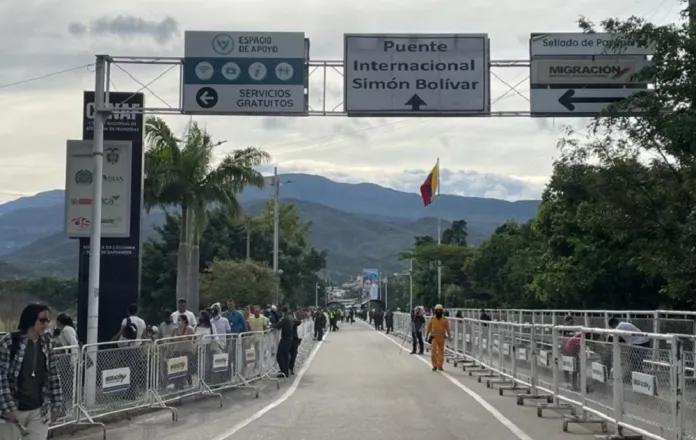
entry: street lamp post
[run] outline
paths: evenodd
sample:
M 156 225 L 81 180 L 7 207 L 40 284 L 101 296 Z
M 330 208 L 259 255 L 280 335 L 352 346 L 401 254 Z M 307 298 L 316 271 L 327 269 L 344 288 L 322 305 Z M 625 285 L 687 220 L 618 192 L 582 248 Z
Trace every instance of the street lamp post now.
M 394 276 L 404 276 L 408 275 L 409 279 L 409 310 L 413 312 L 413 261 L 411 258 L 409 261 L 409 269 L 407 273 L 395 273 Z
M 273 185 L 274 187 L 274 214 L 273 221 L 274 219 L 273 242 L 273 270 L 278 277 L 278 281 L 276 284 L 275 301 L 277 305 L 279 301 L 280 276 L 282 272 L 279 268 L 279 209 L 280 187 L 293 182 L 289 180 L 282 183 L 278 177 L 278 172 L 277 167 L 274 167 Z

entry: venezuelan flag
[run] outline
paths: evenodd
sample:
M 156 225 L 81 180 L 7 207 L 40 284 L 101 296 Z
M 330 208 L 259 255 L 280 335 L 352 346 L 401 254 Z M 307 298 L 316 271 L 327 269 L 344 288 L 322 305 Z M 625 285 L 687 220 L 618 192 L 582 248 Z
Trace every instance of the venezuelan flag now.
M 424 206 L 427 206 L 431 204 L 436 196 L 439 179 L 439 161 L 432 169 L 420 187 L 420 191 Z

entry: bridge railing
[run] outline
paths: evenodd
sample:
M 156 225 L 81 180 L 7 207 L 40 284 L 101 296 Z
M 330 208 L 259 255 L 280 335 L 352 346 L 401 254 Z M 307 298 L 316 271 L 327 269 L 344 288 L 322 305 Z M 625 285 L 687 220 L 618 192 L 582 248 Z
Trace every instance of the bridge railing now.
M 450 318 L 451 338 L 446 344 L 448 362 L 463 369 L 490 388 L 497 388 L 500 395 L 513 392 L 519 406 L 530 400 L 537 401 L 537 415 L 541 418 L 546 410 L 564 413 L 563 430 L 568 430 L 571 423 L 598 423 L 606 432 L 611 424 L 616 434 L 621 435 L 628 431 L 656 440 L 696 438 L 696 389 L 694 385 L 693 352 L 684 351 L 683 336 L 655 333 L 633 333 L 600 328 L 555 326 L 544 324 L 481 321 L 467 318 Z M 395 330 L 408 338 L 411 334 L 410 315 L 395 314 Z
M 269 330 L 262 332 L 253 332 L 231 335 L 190 336 L 152 340 L 123 341 L 71 347 L 55 348 L 56 362 L 64 395 L 63 417 L 49 429 L 72 425 L 100 425 L 106 434 L 106 427 L 101 421 L 108 416 L 149 408 L 171 410 L 173 420 L 178 420 L 178 411 L 169 404 L 194 396 L 208 396 L 218 398 L 223 405 L 220 393 L 224 389 L 244 387 L 256 390 L 254 382 L 265 378 L 280 382 L 275 358 L 279 335 L 277 331 Z M 307 319 L 302 322 L 297 334 L 302 338 L 296 362 L 296 369 L 304 362 L 313 346 L 313 320 Z M 96 383 L 88 384 L 87 368 L 96 368 Z

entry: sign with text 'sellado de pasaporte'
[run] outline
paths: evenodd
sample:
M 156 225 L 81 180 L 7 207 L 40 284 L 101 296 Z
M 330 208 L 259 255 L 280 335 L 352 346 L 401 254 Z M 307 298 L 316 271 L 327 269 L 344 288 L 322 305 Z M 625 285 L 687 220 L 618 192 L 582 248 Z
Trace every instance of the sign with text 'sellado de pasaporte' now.
M 593 117 L 599 115 L 613 103 L 618 102 L 639 91 L 648 90 L 648 84 L 637 78 L 642 68 L 648 65 L 648 57 L 652 52 L 650 48 L 633 45 L 621 48 L 618 51 L 609 44 L 615 37 L 605 33 L 534 33 L 530 39 L 530 84 L 531 117 Z M 639 109 L 630 109 L 628 115 L 641 113 Z

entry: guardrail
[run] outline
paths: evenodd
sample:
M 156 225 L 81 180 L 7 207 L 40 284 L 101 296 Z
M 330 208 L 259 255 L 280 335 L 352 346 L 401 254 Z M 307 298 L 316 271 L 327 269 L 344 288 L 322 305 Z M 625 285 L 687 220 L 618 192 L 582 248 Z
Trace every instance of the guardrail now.
M 598 328 L 553 326 L 546 324 L 480 321 L 475 319 L 450 318 L 451 338 L 446 345 L 448 362 L 466 371 L 490 388 L 497 388 L 500 395 L 512 392 L 521 406 L 528 400 L 537 401 L 537 415 L 542 418 L 544 411 L 551 410 L 564 413 L 562 430 L 567 431 L 571 423 L 596 423 L 607 433 L 609 424 L 614 425 L 615 435 L 624 436 L 624 430 L 655 440 L 696 439 L 696 388 L 693 381 L 693 355 L 684 351 L 683 337 L 671 334 L 635 333 Z M 399 313 L 395 315 L 395 331 L 407 338 L 411 336 L 410 315 Z
M 262 332 L 251 332 L 234 335 L 187 336 L 154 340 L 137 340 L 58 348 L 54 351 L 65 399 L 63 417 L 48 429 L 54 429 L 70 425 L 94 425 L 102 427 L 105 439 L 107 427 L 98 420 L 108 416 L 144 409 L 163 409 L 171 412 L 173 421 L 178 420 L 178 410 L 168 404 L 194 396 L 209 396 L 220 400 L 223 406 L 222 390 L 234 388 L 249 388 L 260 394 L 253 383 L 264 378 L 276 381 L 278 389 L 283 377 L 275 366 L 279 332 L 272 329 Z M 300 367 L 313 347 L 313 320 L 304 320 L 297 331 L 302 340 L 298 350 L 295 368 Z M 87 384 L 88 370 L 96 368 L 96 383 Z
M 613 317 L 632 323 L 642 331 L 654 333 L 665 333 L 696 336 L 696 311 L 680 311 L 658 310 L 647 311 L 615 310 L 588 310 L 566 309 L 549 310 L 515 309 L 491 309 L 486 311 L 493 320 L 511 322 L 537 324 L 562 325 L 564 317 L 568 315 L 575 317 L 575 324 L 587 327 L 593 327 L 607 328 L 609 319 Z M 480 315 L 480 309 L 448 309 L 452 317 L 460 311 L 463 318 L 479 319 Z

